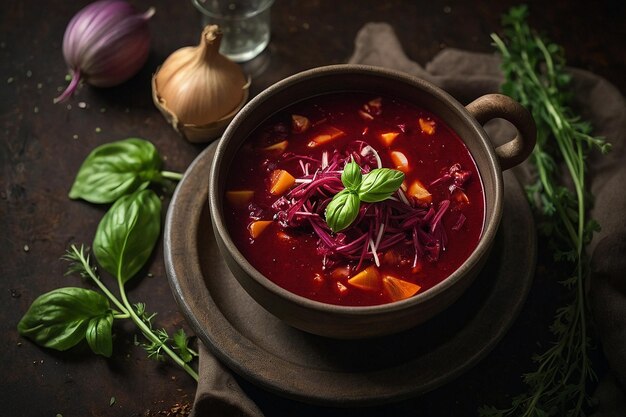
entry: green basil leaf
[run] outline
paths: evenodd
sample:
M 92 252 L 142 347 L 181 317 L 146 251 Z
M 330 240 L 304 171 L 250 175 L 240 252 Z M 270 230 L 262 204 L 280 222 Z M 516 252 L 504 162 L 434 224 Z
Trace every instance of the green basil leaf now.
M 161 202 L 157 195 L 151 190 L 142 190 L 118 199 L 103 217 L 98 226 L 92 247 L 98 263 L 108 272 L 124 283 L 134 276 L 144 265 L 148 259 L 156 243 L 160 232 L 161 212 Z
M 356 162 L 352 161 L 352 162 L 346 164 L 342 173 L 341 178 L 343 185 L 348 189 L 352 191 L 357 191 L 362 179 L 361 169 Z
M 341 231 L 350 225 L 356 218 L 358 216 L 360 203 L 359 198 L 355 193 L 347 189 L 344 189 L 333 197 L 333 198 L 326 208 L 325 215 L 328 226 L 335 232 Z
M 68 287 L 54 290 L 44 294 L 35 299 L 27 312 L 17 325 L 19 334 L 30 339 L 39 345 L 63 351 L 75 346 L 85 337 L 85 333 L 91 319 L 101 316 L 110 310 L 110 306 L 106 297 L 96 291 L 74 287 Z
M 98 146 L 90 153 L 81 166 L 68 196 L 73 199 L 81 198 L 92 203 L 110 203 L 122 196 L 147 187 L 151 181 L 159 181 L 161 176 L 160 172 L 161 160 L 155 147 L 148 141 L 137 138 L 131 138 Z
M 364 176 L 358 190 L 358 195 L 361 201 L 372 203 L 382 201 L 391 196 L 401 185 L 404 179 L 404 175 L 401 171 L 385 168 L 380 168 L 373 170 Z
M 90 320 L 87 327 L 85 337 L 91 349 L 94 353 L 109 357 L 112 355 L 112 334 L 113 314 L 111 312 L 99 317 L 95 317 Z

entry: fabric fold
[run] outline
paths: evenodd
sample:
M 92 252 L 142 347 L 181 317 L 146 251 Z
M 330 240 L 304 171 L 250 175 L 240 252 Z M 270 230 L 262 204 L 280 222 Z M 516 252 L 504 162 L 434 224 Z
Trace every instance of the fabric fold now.
M 189 417 L 203 417 L 207 416 L 226 417 L 263 417 L 263 413 L 256 405 L 243 391 L 228 369 L 204 346 L 200 342 L 199 351 L 199 377 L 195 400 Z

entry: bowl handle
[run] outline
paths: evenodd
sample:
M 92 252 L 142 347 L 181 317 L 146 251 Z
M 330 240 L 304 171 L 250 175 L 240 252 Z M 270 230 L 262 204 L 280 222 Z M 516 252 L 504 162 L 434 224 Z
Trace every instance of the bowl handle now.
M 471 115 L 482 125 L 486 124 L 490 119 L 500 118 L 504 119 L 511 123 L 517 130 L 517 135 L 509 141 L 499 146 L 495 149 L 502 171 L 507 170 L 523 162 L 530 154 L 535 146 L 536 138 L 536 127 L 533 119 L 529 111 L 516 101 L 507 96 L 499 94 L 488 94 L 478 98 L 466 106 Z

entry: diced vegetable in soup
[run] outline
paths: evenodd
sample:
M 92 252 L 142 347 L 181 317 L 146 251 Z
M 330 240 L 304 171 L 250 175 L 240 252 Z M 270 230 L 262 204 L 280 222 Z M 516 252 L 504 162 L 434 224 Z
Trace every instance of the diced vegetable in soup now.
M 462 264 L 476 247 L 482 233 L 484 218 L 484 198 L 481 180 L 475 162 L 462 140 L 438 116 L 404 101 L 358 93 L 342 93 L 318 96 L 292 106 L 275 115 L 254 131 L 235 158 L 228 177 L 224 205 L 227 227 L 237 247 L 253 266 L 276 284 L 294 293 L 310 299 L 338 305 L 365 306 L 401 301 L 426 291 L 444 280 Z M 390 189 L 388 184 L 372 191 L 371 180 L 375 177 L 395 177 L 396 185 Z M 336 231 L 328 225 L 340 224 L 344 227 Z M 344 216 L 332 223 L 330 216 Z M 370 189 L 363 191 L 366 181 Z

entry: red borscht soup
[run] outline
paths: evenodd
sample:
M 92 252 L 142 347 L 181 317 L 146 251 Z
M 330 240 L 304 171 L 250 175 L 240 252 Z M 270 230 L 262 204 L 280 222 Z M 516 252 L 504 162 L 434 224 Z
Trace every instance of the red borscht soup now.
M 256 129 L 239 150 L 230 169 L 224 201 L 224 213 L 229 232 L 238 249 L 257 270 L 282 288 L 304 297 L 326 303 L 350 306 L 378 305 L 405 299 L 427 290 L 444 280 L 466 260 L 477 245 L 482 232 L 484 220 L 484 198 L 481 180 L 475 163 L 464 143 L 438 116 L 404 101 L 358 93 L 336 93 L 316 97 L 296 104 L 276 114 Z M 386 168 L 401 171 L 405 176 L 400 188 L 385 200 L 373 203 L 361 202 L 355 220 L 343 230 L 333 232 L 326 221 L 326 208 L 335 195 L 345 188 L 341 178 L 344 167 L 351 162 L 357 163 L 363 176 L 375 169 Z

